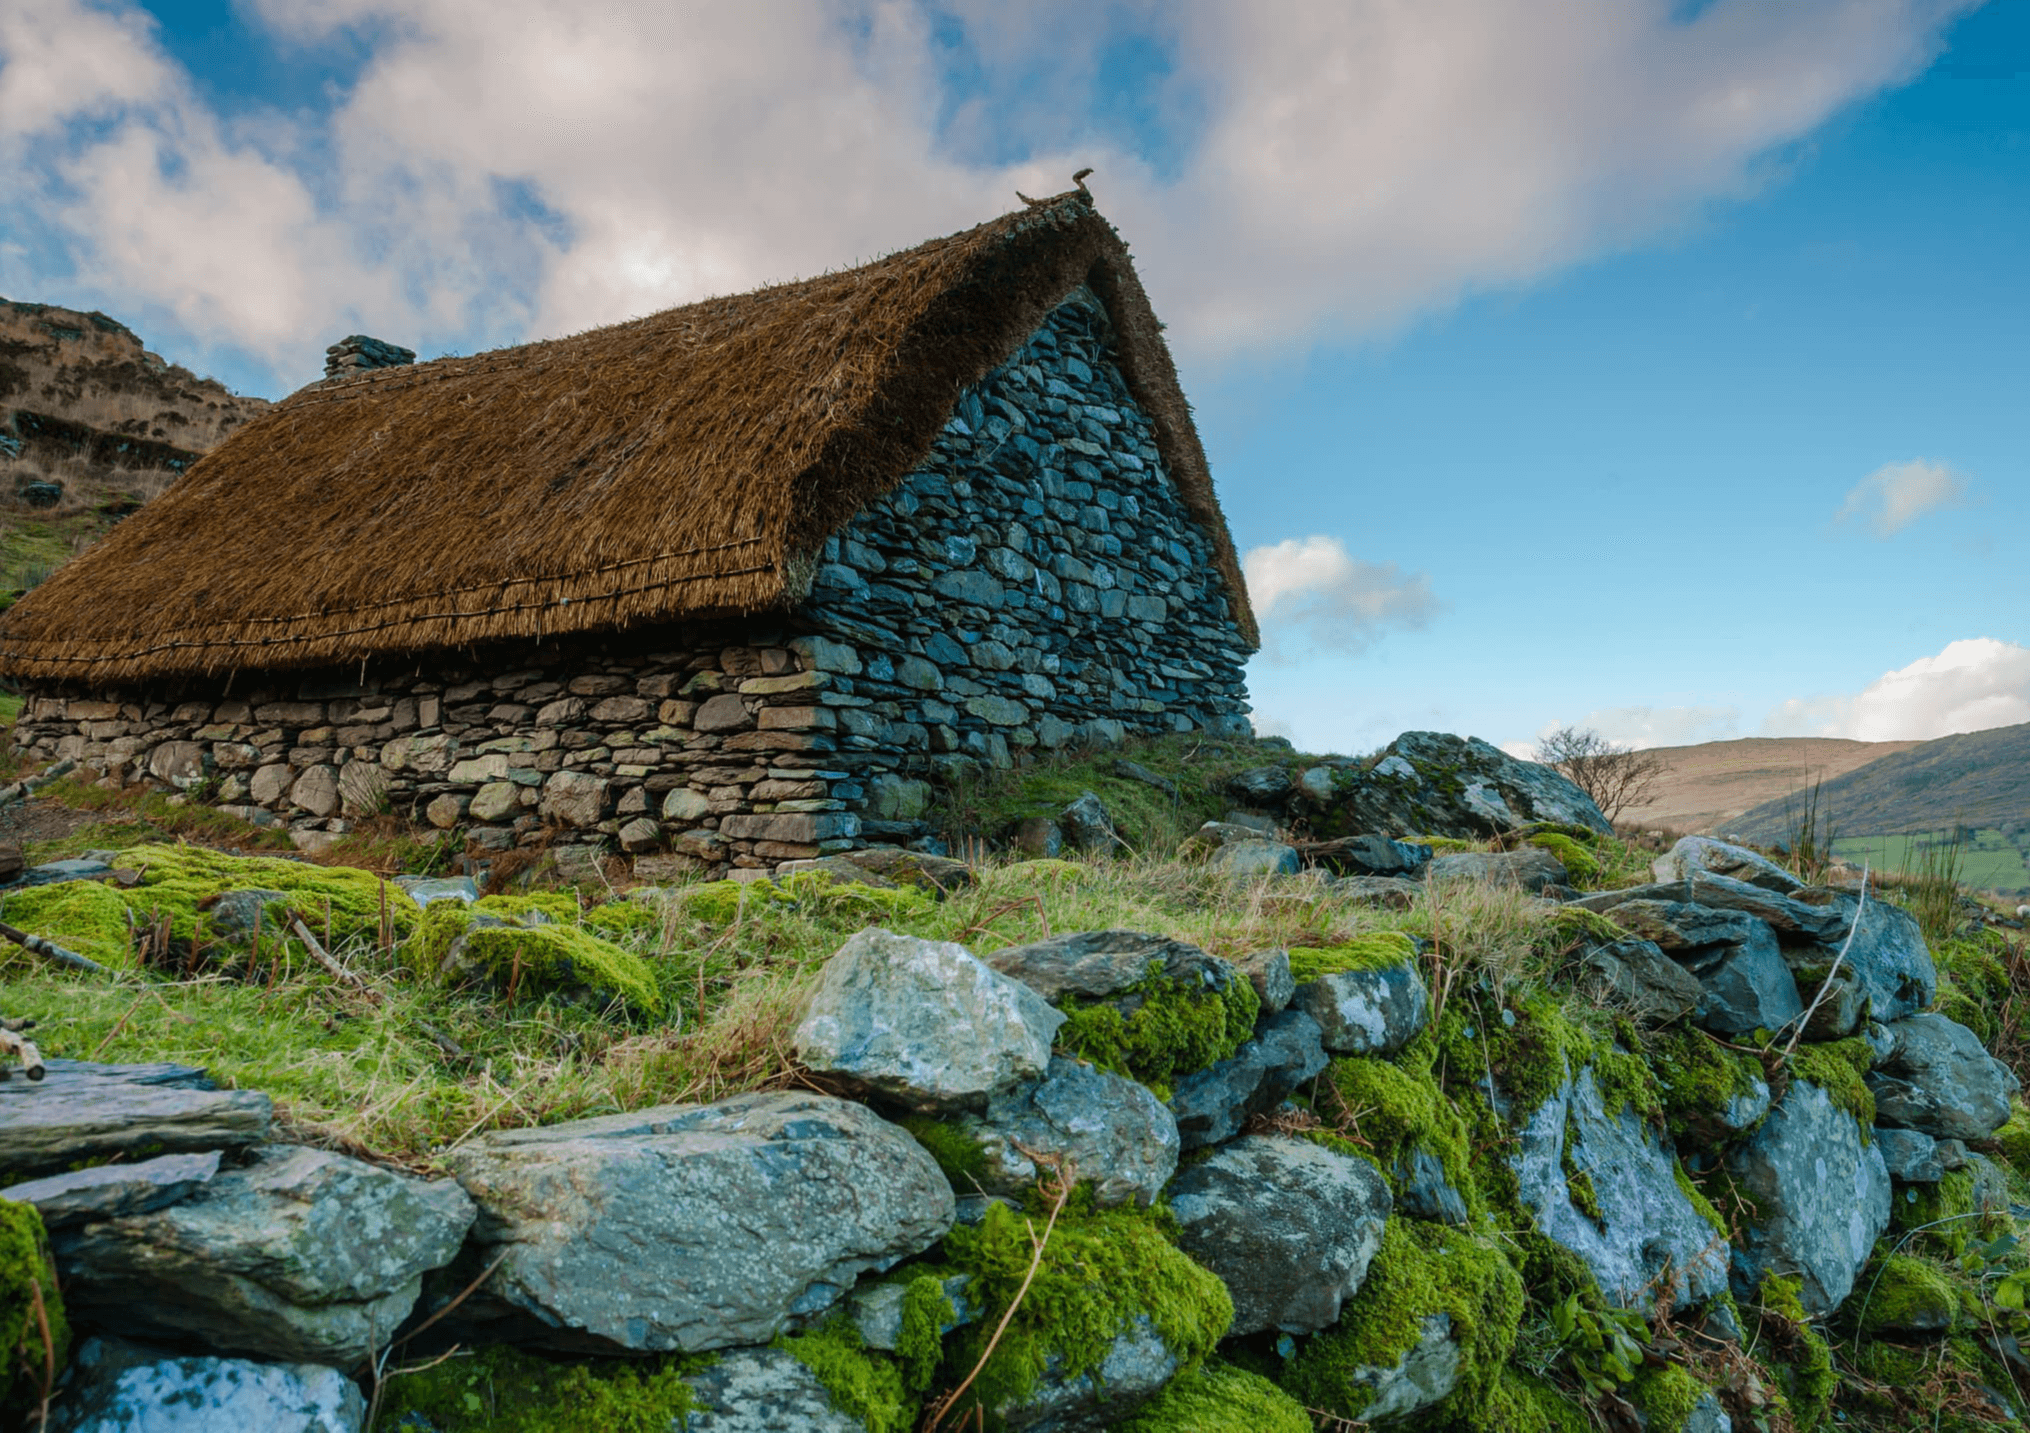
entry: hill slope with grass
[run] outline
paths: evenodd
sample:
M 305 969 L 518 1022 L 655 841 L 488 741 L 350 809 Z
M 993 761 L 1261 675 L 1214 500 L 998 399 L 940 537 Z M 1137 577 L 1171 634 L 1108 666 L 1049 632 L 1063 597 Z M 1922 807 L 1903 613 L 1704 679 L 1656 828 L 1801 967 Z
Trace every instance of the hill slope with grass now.
M 1946 737 L 1910 746 L 1825 781 L 1818 793 L 1819 816 L 1840 837 L 1882 836 L 1935 831 L 1956 826 L 2008 829 L 2030 825 L 2030 723 Z M 1728 823 L 1728 830 L 1745 839 L 1764 843 L 1787 839 L 1810 792 L 1800 789 L 1762 803 Z
M 1864 742 L 1824 738 L 1751 738 L 1656 749 L 1669 768 L 1657 785 L 1650 801 L 1622 812 L 1619 819 L 1626 826 L 1703 834 L 1734 828 L 1742 814 L 1822 779 L 1829 780 L 1916 745 L 1912 742 Z
M 123 516 L 168 486 L 183 469 L 269 405 L 265 399 L 239 395 L 149 351 L 135 332 L 105 314 L 0 298 L 0 530 L 0 595 L 24 590 L 89 544 Z

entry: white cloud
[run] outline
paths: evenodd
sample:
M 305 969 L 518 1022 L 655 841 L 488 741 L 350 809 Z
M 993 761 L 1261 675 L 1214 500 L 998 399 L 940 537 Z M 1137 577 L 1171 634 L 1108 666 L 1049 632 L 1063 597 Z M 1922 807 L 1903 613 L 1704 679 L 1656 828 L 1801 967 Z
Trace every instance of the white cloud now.
M 1948 735 L 2030 722 L 2030 646 L 1989 638 L 1954 640 L 1937 653 L 1882 676 L 1855 695 L 1793 699 L 1782 704 L 1765 721 L 1762 734 L 1776 736 L 1817 735 L 1866 740 L 1926 740 Z
M 1835 519 L 1841 522 L 1865 518 L 1880 538 L 1890 537 L 1930 512 L 1963 504 L 1967 487 L 1959 474 L 1942 462 L 1920 458 L 1885 465 L 1870 473 L 1848 493 Z
M 1424 574 L 1406 574 L 1394 563 L 1373 563 L 1351 556 L 1340 540 L 1323 534 L 1252 548 L 1241 559 L 1249 594 L 1265 634 L 1265 651 L 1274 660 L 1284 644 L 1277 638 L 1300 635 L 1318 646 L 1353 651 L 1363 649 L 1389 628 L 1417 628 L 1426 624 L 1439 605 Z
M 970 224 L 1093 163 L 1101 204 L 1134 243 L 1159 309 L 1193 352 L 1371 334 L 1475 288 L 1516 284 L 1678 223 L 1705 201 L 1751 189 L 1758 162 L 1846 105 L 1917 74 L 1966 0 L 1715 0 L 1686 20 L 1674 0 L 1440 0 L 1275 6 L 1099 0 L 930 8 L 902 0 L 789 0 L 721 7 L 545 0 L 256 0 L 247 13 L 293 43 L 371 46 L 358 82 L 333 110 L 222 123 L 151 37 L 151 22 L 129 4 L 14 0 L 0 11 L 0 187 L 50 242 L 12 250 L 1 276 L 22 295 L 96 302 L 119 314 L 171 310 L 189 341 L 254 349 L 291 382 L 313 375 L 322 344 L 353 323 L 429 350 L 550 334 L 843 263 Z M 1098 57 L 1107 38 L 1127 34 L 1161 51 L 1170 69 L 1144 99 L 1171 142 L 1160 154 L 1113 120 Z M 980 70 L 975 88 L 952 94 L 945 69 L 955 24 Z M 55 250 L 75 262 L 70 275 L 29 257 Z
M 1536 733 L 1539 741 L 1563 725 L 1593 731 L 1614 744 L 1636 748 L 1671 747 L 1727 740 L 1738 735 L 1739 713 L 1735 707 L 1682 705 L 1678 706 L 1630 706 L 1595 709 L 1574 722 L 1549 721 Z M 1512 751 L 1517 745 L 1533 751 L 1535 743 L 1509 743 L 1503 748 Z

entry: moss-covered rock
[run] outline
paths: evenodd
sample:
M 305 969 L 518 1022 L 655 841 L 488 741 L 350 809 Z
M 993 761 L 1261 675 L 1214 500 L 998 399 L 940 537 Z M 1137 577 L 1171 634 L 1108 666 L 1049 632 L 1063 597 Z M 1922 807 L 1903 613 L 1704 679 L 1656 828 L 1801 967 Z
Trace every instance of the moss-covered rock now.
M 1812 1324 L 1800 1300 L 1801 1283 L 1797 1277 L 1774 1275 L 1764 1279 L 1756 1295 L 1764 1332 L 1770 1336 L 1771 1353 L 1767 1357 L 1769 1366 L 1800 1430 L 1816 1430 L 1827 1420 L 1839 1381 L 1827 1341 Z
M 416 943 L 417 963 L 428 975 L 442 973 L 454 979 L 478 978 L 518 997 L 553 991 L 584 991 L 599 999 L 617 999 L 645 1014 L 659 1014 L 664 1002 L 648 963 L 640 956 L 576 923 L 579 913 L 575 901 L 552 895 L 489 898 L 469 908 L 454 902 L 437 902 L 423 915 Z
M 857 1418 L 869 1433 L 912 1433 L 921 1401 L 907 1386 L 903 1369 L 896 1361 L 880 1353 L 868 1351 L 852 1321 L 837 1315 L 815 1329 L 777 1339 L 777 1345 L 807 1366 L 839 1408 Z
M 1961 1307 L 1960 1291 L 1944 1269 L 1923 1257 L 1898 1253 L 1883 1258 L 1873 1269 L 1865 1271 L 1859 1283 L 1854 1316 L 1861 1333 L 1938 1334 L 1951 1330 Z
M 1174 1081 L 1232 1055 L 1252 1035 L 1260 1001 L 1251 982 L 1235 972 L 1218 988 L 1158 972 L 1108 1000 L 1087 1001 L 1068 995 L 1059 1005 L 1068 1017 L 1056 1036 L 1058 1047 L 1104 1069 L 1144 1083 L 1166 1097 Z
M 1509 1433 L 1592 1433 L 1592 1426 L 1575 1400 L 1542 1380 L 1512 1367 L 1502 1368 L 1477 1427 Z
M 1151 1402 L 1129 1418 L 1114 1425 L 1110 1433 L 1311 1433 L 1313 1424 L 1304 1406 L 1263 1376 L 1211 1358 L 1201 1366 L 1181 1374 Z
M 33 1391 L 40 1393 L 46 1373 L 61 1372 L 69 1355 L 70 1333 L 46 1235 L 39 1214 L 33 1205 L 0 1200 L 0 1412 Z
M 1631 1390 L 1633 1401 L 1647 1419 L 1648 1433 L 1683 1433 L 1697 1407 L 1712 1396 L 1711 1390 L 1684 1368 L 1674 1365 L 1641 1370 Z
M 1057 1220 L 1032 1281 L 958 1413 L 979 1405 L 990 1411 L 1022 1406 L 1045 1381 L 1060 1386 L 1093 1374 L 1123 1338 L 1145 1321 L 1180 1368 L 1201 1360 L 1228 1331 L 1234 1312 L 1224 1284 L 1174 1248 L 1157 1215 L 1135 1211 L 1070 1209 Z M 1029 1220 L 996 1203 L 978 1226 L 954 1228 L 945 1242 L 945 1259 L 972 1277 L 968 1299 L 992 1311 L 1012 1306 L 1035 1256 L 1030 1230 L 1042 1233 L 1042 1216 Z M 986 1323 L 957 1331 L 946 1340 L 946 1372 L 954 1385 L 975 1365 L 993 1332 Z
M 1647 1042 L 1647 1062 L 1659 1085 L 1667 1127 L 1674 1139 L 1710 1143 L 1746 1132 L 1768 1112 L 1771 1096 L 1759 1062 L 1747 1053 L 1727 1048 L 1706 1033 L 1686 1024 L 1655 1031 Z
M 1347 1057 L 1332 1061 L 1316 1103 L 1328 1124 L 1350 1137 L 1351 1148 L 1369 1157 L 1387 1177 L 1399 1204 L 1416 1217 L 1438 1219 L 1437 1205 L 1426 1197 L 1443 1195 L 1429 1188 L 1428 1169 L 1419 1152 L 1437 1162 L 1445 1183 L 1458 1197 L 1461 1206 L 1447 1222 L 1476 1222 L 1487 1212 L 1471 1167 L 1468 1126 L 1460 1111 L 1439 1087 L 1431 1066 L 1438 1052 L 1437 1042 L 1427 1033 L 1412 1042 L 1393 1060 Z
M 1345 1306 L 1337 1326 L 1305 1342 L 1285 1366 L 1280 1383 L 1306 1405 L 1346 1419 L 1396 1417 L 1430 1407 L 1463 1426 L 1488 1426 L 1479 1421 L 1516 1337 L 1524 1300 L 1522 1281 L 1497 1244 L 1479 1236 L 1422 1221 L 1392 1220 L 1363 1284 Z
M 1417 944 L 1411 937 L 1399 931 L 1375 932 L 1332 947 L 1293 947 L 1288 951 L 1292 977 L 1299 984 L 1350 970 L 1381 969 L 1413 961 L 1417 954 Z
M 1601 864 L 1587 848 L 1568 834 L 1546 831 L 1530 836 L 1528 844 L 1548 851 L 1564 865 L 1575 885 L 1587 885 L 1597 881 L 1601 872 Z
M 113 887 L 89 881 L 72 881 L 27 888 L 0 896 L 0 919 L 111 969 L 129 968 L 135 964 L 129 902 Z

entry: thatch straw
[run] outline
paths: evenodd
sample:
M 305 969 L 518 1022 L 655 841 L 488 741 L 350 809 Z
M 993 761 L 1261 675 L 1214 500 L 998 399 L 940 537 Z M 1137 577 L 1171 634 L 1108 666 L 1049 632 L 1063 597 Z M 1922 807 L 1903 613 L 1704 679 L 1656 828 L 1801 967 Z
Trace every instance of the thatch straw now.
M 1257 638 L 1240 572 L 1175 368 L 1120 238 L 1078 191 L 856 269 L 701 303 L 559 340 L 402 368 L 302 391 L 246 426 L 120 527 L 0 618 L 0 674 L 100 686 L 149 678 L 342 663 L 444 647 L 781 610 L 801 599 L 815 549 L 868 501 L 895 486 L 924 458 L 963 390 L 1012 354 L 1077 284 L 1089 283 L 1113 316 L 1125 378 L 1154 423 L 1159 448 L 1189 510 L 1210 532 L 1243 634 Z

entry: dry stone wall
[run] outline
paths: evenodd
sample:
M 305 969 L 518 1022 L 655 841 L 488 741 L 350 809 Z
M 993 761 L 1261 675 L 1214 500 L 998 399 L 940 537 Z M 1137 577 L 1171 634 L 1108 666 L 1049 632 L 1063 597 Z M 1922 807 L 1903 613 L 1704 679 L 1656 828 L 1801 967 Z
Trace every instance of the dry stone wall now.
M 739 871 L 922 834 L 931 776 L 969 762 L 1004 767 L 1033 752 L 1171 730 L 1246 731 L 1243 642 L 1206 533 L 1188 515 L 1115 365 L 1104 308 L 1083 290 L 1059 309 L 1019 353 L 966 394 L 923 465 L 824 545 L 806 603 L 780 619 L 514 645 L 351 671 L 274 674 L 177 691 L 32 693 L 15 730 L 15 743 L 37 759 L 71 758 L 113 785 L 144 781 L 178 788 L 261 823 L 285 822 L 305 847 L 335 838 L 363 818 L 388 809 L 501 849 L 555 839 L 558 831 L 661 856 L 672 870 Z

